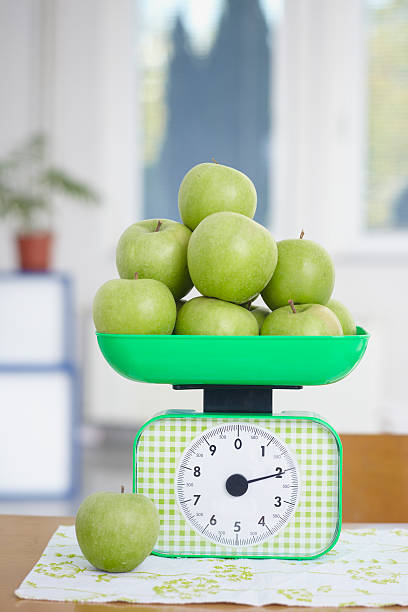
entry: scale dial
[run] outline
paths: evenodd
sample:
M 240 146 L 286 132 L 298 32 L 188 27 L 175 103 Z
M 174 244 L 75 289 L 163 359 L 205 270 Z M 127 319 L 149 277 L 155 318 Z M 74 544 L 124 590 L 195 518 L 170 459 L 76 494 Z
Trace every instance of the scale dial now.
M 176 497 L 181 512 L 189 524 L 203 537 L 218 544 L 232 547 L 253 546 L 276 535 L 293 517 L 298 500 L 299 490 L 299 470 L 296 460 L 285 443 L 269 430 L 247 423 L 233 422 L 209 429 L 193 440 L 183 453 L 177 469 L 176 480 Z

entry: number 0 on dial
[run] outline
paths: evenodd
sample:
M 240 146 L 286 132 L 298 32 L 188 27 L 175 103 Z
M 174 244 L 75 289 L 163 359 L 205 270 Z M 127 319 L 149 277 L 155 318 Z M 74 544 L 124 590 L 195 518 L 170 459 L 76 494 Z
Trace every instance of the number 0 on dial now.
M 299 472 L 296 460 L 287 446 L 270 431 L 251 424 L 235 422 L 209 429 L 196 438 L 183 452 L 176 473 L 176 497 L 180 510 L 193 529 L 205 538 L 218 544 L 230 546 L 251 546 L 275 536 L 293 517 L 298 500 L 299 486 Z

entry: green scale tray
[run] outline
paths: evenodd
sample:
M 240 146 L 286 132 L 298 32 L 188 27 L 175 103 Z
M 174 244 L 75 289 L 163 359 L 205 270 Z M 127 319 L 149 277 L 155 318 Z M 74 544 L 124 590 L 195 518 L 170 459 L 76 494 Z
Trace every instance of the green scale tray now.
M 126 378 L 140 382 L 159 383 L 176 385 L 197 384 L 220 385 L 258 385 L 301 386 L 329 384 L 341 380 L 355 368 L 364 355 L 370 335 L 362 327 L 357 327 L 357 334 L 348 336 L 216 336 L 194 335 L 133 335 L 97 333 L 99 346 L 106 360 L 114 370 Z

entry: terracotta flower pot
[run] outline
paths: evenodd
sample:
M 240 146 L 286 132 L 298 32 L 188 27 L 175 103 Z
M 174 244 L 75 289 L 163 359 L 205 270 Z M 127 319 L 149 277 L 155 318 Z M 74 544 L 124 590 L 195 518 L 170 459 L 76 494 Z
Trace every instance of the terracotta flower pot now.
M 45 271 L 49 269 L 51 260 L 51 255 L 53 239 L 53 235 L 49 232 L 41 232 L 22 234 L 17 235 L 17 241 L 20 269 L 28 271 Z

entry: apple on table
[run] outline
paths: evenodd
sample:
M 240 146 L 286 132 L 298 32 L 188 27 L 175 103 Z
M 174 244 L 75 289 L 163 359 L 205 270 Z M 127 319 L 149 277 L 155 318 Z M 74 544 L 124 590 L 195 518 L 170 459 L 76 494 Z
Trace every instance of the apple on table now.
M 126 494 L 122 486 L 122 493 L 104 492 L 93 493 L 85 499 L 80 506 L 76 516 L 75 527 L 78 544 L 85 558 L 98 569 L 110 572 L 129 572 L 138 565 L 151 553 L 158 537 L 160 524 L 158 512 L 152 501 L 143 495 L 134 493 Z

